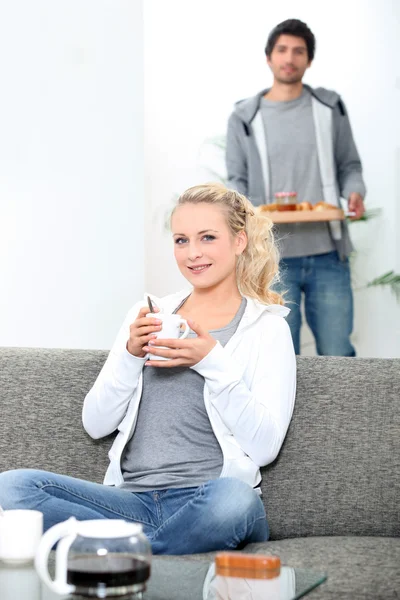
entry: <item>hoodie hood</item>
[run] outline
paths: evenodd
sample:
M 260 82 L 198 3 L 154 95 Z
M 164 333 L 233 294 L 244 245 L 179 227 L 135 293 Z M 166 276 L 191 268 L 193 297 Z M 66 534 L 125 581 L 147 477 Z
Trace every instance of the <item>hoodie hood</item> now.
M 249 125 L 254 118 L 260 107 L 262 97 L 268 92 L 270 88 L 266 88 L 253 97 L 239 101 L 235 105 L 235 114 L 245 123 Z M 334 91 L 323 88 L 313 88 L 305 84 L 304 87 L 309 93 L 322 103 L 333 109 L 340 100 L 340 96 Z

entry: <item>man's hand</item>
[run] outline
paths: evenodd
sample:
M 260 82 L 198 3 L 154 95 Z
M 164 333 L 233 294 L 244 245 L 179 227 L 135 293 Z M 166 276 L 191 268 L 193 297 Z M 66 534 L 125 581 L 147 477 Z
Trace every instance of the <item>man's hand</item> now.
M 148 360 L 145 364 L 148 366 L 167 368 L 182 366 L 191 367 L 199 362 L 210 352 L 217 342 L 209 333 L 194 321 L 188 320 L 188 323 L 192 330 L 197 334 L 197 338 L 183 339 L 152 339 L 143 349 L 145 352 L 171 359 L 167 361 Z M 169 349 L 161 348 L 157 348 L 157 346 L 165 346 Z
M 350 220 L 356 220 L 361 218 L 365 212 L 365 208 L 362 196 L 359 194 L 354 192 L 350 194 L 348 201 L 348 211 L 356 214 L 350 218 Z

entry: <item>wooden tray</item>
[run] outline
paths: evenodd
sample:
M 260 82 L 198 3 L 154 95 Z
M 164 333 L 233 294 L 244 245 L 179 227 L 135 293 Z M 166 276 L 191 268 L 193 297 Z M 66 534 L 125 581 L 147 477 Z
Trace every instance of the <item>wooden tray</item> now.
M 344 220 L 345 217 L 343 209 L 328 209 L 324 210 L 280 211 L 259 211 L 263 214 L 269 215 L 274 223 L 286 223 L 309 222 L 323 222 L 335 220 Z

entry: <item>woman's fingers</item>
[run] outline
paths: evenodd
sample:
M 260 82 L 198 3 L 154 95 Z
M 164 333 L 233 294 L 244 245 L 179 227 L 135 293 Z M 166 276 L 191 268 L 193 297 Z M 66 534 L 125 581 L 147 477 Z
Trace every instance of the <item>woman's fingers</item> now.
M 135 320 L 135 322 L 130 327 L 135 326 L 139 328 L 141 327 L 145 327 L 151 325 L 161 325 L 162 321 L 159 319 L 152 317 L 142 317 L 144 318 L 139 318 Z
M 145 316 L 150 313 L 149 307 L 147 306 L 143 306 L 139 311 L 137 318 L 138 319 L 143 317 L 147 317 Z M 158 313 L 159 312 L 159 308 L 155 307 L 154 308 L 154 313 Z
M 208 335 L 208 331 L 203 328 L 200 324 L 190 319 L 187 320 L 187 321 L 191 329 L 199 336 L 203 336 Z
M 193 343 L 193 340 L 179 339 L 157 338 L 154 341 L 154 346 L 160 346 L 167 347 L 173 349 L 182 349 L 191 347 Z
M 139 312 L 136 319 L 137 320 L 141 318 L 147 316 L 145 315 L 149 313 L 149 308 L 147 307 L 142 307 L 139 311 Z
M 144 345 L 148 344 L 150 340 L 156 339 L 156 334 L 152 333 L 150 333 L 150 334 L 141 338 L 141 343 Z
M 160 332 L 162 327 L 162 321 L 153 317 L 149 317 L 145 316 L 149 313 L 149 308 L 145 306 L 140 309 L 137 317 L 134 322 L 130 325 L 129 336 L 126 347 L 129 352 L 135 356 L 144 357 L 143 345 L 148 343 L 154 336 L 156 334 Z M 157 313 L 160 309 L 156 309 Z
M 131 330 L 131 334 L 133 333 L 134 336 L 142 338 L 142 337 L 147 335 L 150 333 L 156 333 L 160 331 L 161 330 L 161 326 L 155 325 L 147 325 L 149 326 L 145 326 L 138 328 L 134 328 Z
M 187 362 L 182 359 L 172 359 L 168 360 L 161 361 L 154 360 L 150 360 L 145 362 L 145 365 L 160 368 L 171 368 L 181 366 L 187 366 Z
M 156 356 L 161 356 L 167 358 L 179 358 L 183 357 L 183 352 L 179 350 L 177 350 L 166 348 L 157 348 L 152 345 L 148 345 L 150 346 L 145 346 L 144 345 L 143 350 L 152 354 Z

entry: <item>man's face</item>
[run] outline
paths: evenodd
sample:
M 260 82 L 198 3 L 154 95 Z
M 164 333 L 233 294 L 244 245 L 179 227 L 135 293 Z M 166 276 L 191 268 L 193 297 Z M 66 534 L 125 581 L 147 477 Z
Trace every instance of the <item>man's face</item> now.
M 297 83 L 301 81 L 307 68 L 311 65 L 311 60 L 309 62 L 306 42 L 301 38 L 290 35 L 280 35 L 276 42 L 270 57 L 267 57 L 267 62 L 273 73 L 275 80 L 281 83 L 292 84 Z

